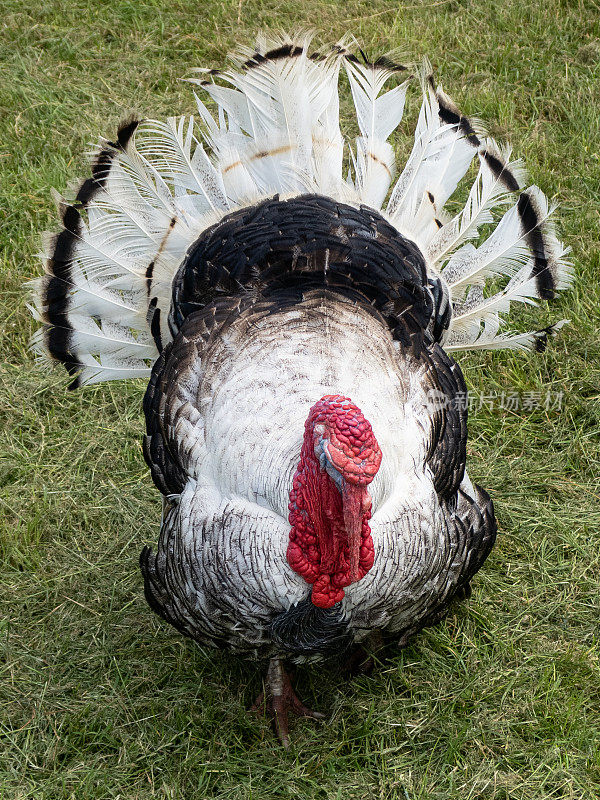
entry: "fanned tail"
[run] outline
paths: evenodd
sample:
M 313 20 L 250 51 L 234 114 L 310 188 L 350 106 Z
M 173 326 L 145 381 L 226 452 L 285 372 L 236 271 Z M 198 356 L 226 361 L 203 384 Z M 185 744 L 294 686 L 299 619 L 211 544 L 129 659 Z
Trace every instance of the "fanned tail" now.
M 534 306 L 537 299 L 552 299 L 559 290 L 567 289 L 572 280 L 572 269 L 565 257 L 569 251 L 557 240 L 550 218 L 553 211 L 542 192 L 535 186 L 522 190 L 527 176 L 520 162 L 510 160 L 510 149 L 501 147 L 486 135 L 481 124 L 462 115 L 451 99 L 434 84 L 426 61 L 421 73 L 423 96 L 413 149 L 388 201 L 387 212 L 400 231 L 418 244 L 425 255 L 432 278 L 440 280 L 447 290 L 452 309 L 449 323 L 441 341 L 448 350 L 513 348 L 520 349 L 537 348 L 562 326 L 563 321 L 550 329 L 519 334 L 507 333 L 502 327 L 511 302 L 524 302 Z M 465 176 L 474 157 L 478 160 L 479 168 L 463 209 L 450 219 L 444 208 Z M 488 295 L 485 285 L 500 279 L 510 280 L 505 288 Z M 481 236 L 481 230 L 495 222 L 497 209 L 509 208 L 488 236 Z
M 226 178 L 231 193 L 235 198 L 238 183 L 244 186 L 246 193 L 259 198 L 278 192 L 284 194 L 339 191 L 344 144 L 339 127 L 338 77 L 341 61 L 346 51 L 343 41 L 322 55 L 309 52 L 311 36 L 306 34 L 295 39 L 285 37 L 260 43 L 255 50 L 242 50 L 235 60 L 235 68 L 227 70 L 198 70 L 202 77 L 189 79 L 204 89 L 217 104 L 220 112 L 218 128 L 209 122 L 208 140 L 217 156 L 220 171 Z M 201 100 L 197 100 L 203 120 L 210 120 L 210 114 Z
M 401 123 L 408 83 L 405 67 L 384 56 L 371 63 L 361 51 L 355 56 L 344 40 L 321 52 L 312 52 L 310 34 L 262 39 L 254 50 L 240 51 L 228 70 L 202 70 L 190 81 L 202 87 L 216 106 L 215 116 L 197 96 L 198 117 L 140 122 L 132 119 L 120 127 L 115 141 L 104 141 L 95 152 L 91 177 L 81 184 L 72 202 L 59 201 L 63 231 L 46 239 L 46 275 L 35 283 L 34 317 L 42 324 L 32 343 L 37 352 L 62 363 L 73 377 L 73 386 L 105 380 L 149 376 L 152 364 L 173 334 L 168 324 L 173 280 L 189 248 L 202 232 L 232 211 L 276 195 L 321 194 L 347 204 L 380 209 L 401 234 L 416 243 L 425 256 L 430 276 L 452 308 L 441 342 L 448 350 L 537 347 L 564 323 L 536 332 L 511 334 L 502 325 L 512 303 L 550 299 L 571 283 L 573 273 L 551 223 L 552 207 L 537 186 L 526 187 L 524 168 L 488 136 L 479 122 L 466 118 L 440 87 L 436 87 L 427 61 L 420 71 L 422 101 L 411 154 L 395 183 L 396 163 L 389 139 Z M 344 143 L 340 129 L 338 83 L 341 64 L 345 63 L 360 134 L 348 155 L 354 166 L 353 177 L 344 178 Z M 463 184 L 474 159 L 479 167 L 462 210 L 451 217 L 445 206 Z

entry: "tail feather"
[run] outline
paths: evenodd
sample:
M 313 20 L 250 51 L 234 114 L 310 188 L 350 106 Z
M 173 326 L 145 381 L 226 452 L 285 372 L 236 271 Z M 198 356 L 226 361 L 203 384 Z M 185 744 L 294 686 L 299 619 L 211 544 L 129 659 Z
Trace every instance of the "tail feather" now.
M 345 64 L 357 117 L 358 124 L 361 135 L 356 141 L 357 149 L 355 165 L 357 192 L 363 203 L 378 208 L 382 206 L 395 173 L 395 158 L 393 149 L 387 140 L 400 123 L 403 115 L 405 100 L 409 82 L 405 81 L 399 85 L 381 94 L 384 85 L 393 75 L 404 70 L 405 67 L 381 65 L 347 59 Z
M 423 89 L 423 101 L 416 130 L 414 146 L 405 168 L 392 192 L 387 208 L 388 213 L 399 229 L 412 238 L 425 250 L 427 243 L 440 226 L 440 217 L 446 203 L 466 173 L 481 142 L 474 130 L 472 123 L 460 114 L 448 96 L 433 84 L 429 63 L 425 62 L 421 72 L 421 81 Z
M 383 56 L 372 63 L 361 53 L 355 56 L 344 40 L 323 52 L 311 52 L 311 35 L 261 39 L 254 50 L 240 50 L 229 70 L 200 70 L 189 80 L 203 88 L 217 108 L 216 116 L 197 97 L 198 117 L 171 118 L 164 122 L 129 120 L 120 127 L 115 140 L 102 142 L 93 155 L 91 176 L 77 187 L 73 202 L 59 201 L 63 231 L 46 239 L 46 275 L 36 281 L 33 313 L 42 325 L 32 344 L 40 354 L 63 363 L 78 384 L 127 377 L 147 376 L 160 351 L 172 337 L 168 322 L 173 280 L 189 248 L 204 230 L 233 211 L 277 195 L 321 194 L 350 205 L 380 209 L 387 199 L 386 216 L 401 234 L 416 243 L 425 256 L 432 281 L 439 282 L 453 309 L 442 341 L 447 350 L 536 346 L 549 332 L 505 333 L 503 319 L 512 303 L 550 299 L 572 282 L 572 270 L 550 221 L 553 209 L 537 186 L 528 187 L 522 165 L 486 135 L 480 123 L 466 118 L 440 87 L 436 87 L 427 61 L 419 72 L 423 96 L 411 154 L 393 186 L 397 163 L 389 139 L 401 122 L 410 79 L 402 80 L 406 68 Z M 354 174 L 343 177 L 344 141 L 340 130 L 338 80 L 344 62 L 359 129 L 355 150 L 347 150 Z M 479 168 L 463 209 L 452 218 L 445 207 L 467 175 L 474 158 Z M 498 279 L 509 283 L 490 295 L 485 285 Z M 499 222 L 487 237 L 480 234 L 500 216 Z
M 512 190 L 508 189 L 508 184 L 520 186 L 517 176 L 522 174 L 519 163 L 509 163 L 510 151 L 502 152 L 491 139 L 477 153 L 479 160 L 479 170 L 463 209 L 447 223 L 439 228 L 426 245 L 426 253 L 431 262 L 437 266 L 445 262 L 455 249 L 465 242 L 478 238 L 480 229 L 484 225 L 494 221 L 493 210 L 509 202 Z

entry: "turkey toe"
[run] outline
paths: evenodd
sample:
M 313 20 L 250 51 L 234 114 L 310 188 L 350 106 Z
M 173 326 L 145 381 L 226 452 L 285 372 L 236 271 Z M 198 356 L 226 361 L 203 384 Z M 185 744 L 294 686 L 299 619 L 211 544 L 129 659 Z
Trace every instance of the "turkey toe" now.
M 286 748 L 290 746 L 289 731 L 289 714 L 292 713 L 300 717 L 307 717 L 319 720 L 325 719 L 325 714 L 311 710 L 302 703 L 295 693 L 291 683 L 290 675 L 286 672 L 280 659 L 274 657 L 269 663 L 265 684 L 265 689 L 261 691 L 251 708 L 253 712 L 269 717 L 273 720 L 276 733 L 282 745 Z

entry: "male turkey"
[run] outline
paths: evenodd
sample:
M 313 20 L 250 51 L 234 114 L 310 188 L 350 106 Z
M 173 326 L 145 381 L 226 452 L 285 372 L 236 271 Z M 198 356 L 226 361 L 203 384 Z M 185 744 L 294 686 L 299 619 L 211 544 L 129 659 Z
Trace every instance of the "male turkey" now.
M 399 126 L 410 78 L 383 92 L 386 81 L 409 73 L 386 57 L 373 62 L 341 45 L 311 53 L 309 37 L 283 38 L 237 56 L 230 71 L 205 70 L 194 80 L 213 100 L 212 112 L 197 98 L 200 123 L 191 118 L 124 123 L 114 141 L 103 141 L 73 202 L 60 205 L 64 229 L 48 241 L 47 275 L 37 282 L 35 315 L 42 325 L 34 340 L 37 350 L 66 365 L 75 386 L 106 380 L 147 376 L 145 456 L 165 505 L 157 553 L 146 547 L 140 558 L 147 600 L 154 610 L 183 633 L 199 641 L 269 659 L 266 701 L 284 745 L 288 743 L 288 710 L 311 715 L 294 694 L 282 664 L 340 656 L 379 631 L 405 642 L 410 634 L 439 619 L 454 596 L 463 595 L 493 546 L 497 527 L 490 498 L 466 474 L 466 390 L 461 370 L 448 353 L 462 349 L 543 347 L 554 328 L 515 335 L 500 331 L 510 303 L 549 299 L 568 285 L 572 271 L 548 221 L 551 210 L 538 187 L 525 188 L 523 169 L 435 85 L 427 63 L 417 73 L 423 96 L 412 152 L 397 181 L 390 136 Z M 338 76 L 344 65 L 361 131 L 343 178 L 344 144 L 339 125 Z M 444 209 L 475 158 L 479 168 L 463 208 L 453 217 Z

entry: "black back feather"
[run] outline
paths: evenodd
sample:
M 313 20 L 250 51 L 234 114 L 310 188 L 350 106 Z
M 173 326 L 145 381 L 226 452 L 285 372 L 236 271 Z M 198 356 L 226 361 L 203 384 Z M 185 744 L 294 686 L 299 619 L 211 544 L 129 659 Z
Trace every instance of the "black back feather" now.
M 341 294 L 376 310 L 384 317 L 394 337 L 408 345 L 423 336 L 435 311 L 434 296 L 429 286 L 424 258 L 416 245 L 405 238 L 375 210 L 362 206 L 358 209 L 323 196 L 305 195 L 283 201 L 276 196 L 257 205 L 234 212 L 204 232 L 190 248 L 173 282 L 173 295 L 169 324 L 174 337 L 186 318 L 218 297 L 251 294 L 267 299 L 277 308 L 300 302 L 307 290 L 324 289 Z

